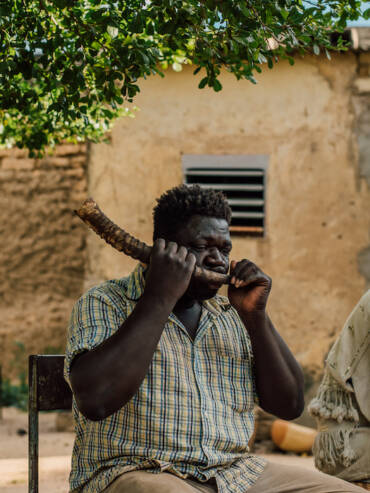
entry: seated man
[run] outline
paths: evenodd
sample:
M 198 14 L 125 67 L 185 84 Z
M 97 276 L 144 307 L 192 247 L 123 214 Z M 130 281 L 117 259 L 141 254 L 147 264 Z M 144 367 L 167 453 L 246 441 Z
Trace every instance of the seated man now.
M 339 479 L 317 472 L 275 465 L 249 453 L 248 444 L 254 428 L 253 408 L 256 401 L 266 411 L 284 419 L 294 419 L 303 411 L 303 375 L 298 364 L 266 314 L 266 305 L 271 286 L 271 279 L 249 260 L 231 261 L 231 281 L 227 298 L 217 295 L 220 284 L 203 282 L 191 277 L 196 265 L 221 273 L 228 273 L 231 247 L 229 228 L 231 212 L 224 196 L 217 192 L 194 187 L 180 186 L 169 191 L 160 198 L 154 210 L 154 244 L 149 267 L 139 264 L 128 278 L 110 281 L 88 291 L 77 303 L 72 313 L 66 352 L 65 374 L 74 394 L 73 408 L 76 434 L 70 479 L 71 491 L 87 493 L 203 493 L 284 492 L 300 491 L 321 492 L 348 492 L 362 490 Z

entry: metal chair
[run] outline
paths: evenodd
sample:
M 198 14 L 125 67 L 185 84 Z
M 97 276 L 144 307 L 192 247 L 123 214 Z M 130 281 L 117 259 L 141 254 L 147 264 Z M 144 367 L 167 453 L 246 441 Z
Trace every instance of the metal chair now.
M 29 358 L 29 482 L 29 493 L 38 493 L 38 434 L 39 430 L 38 423 L 38 412 L 49 410 L 70 410 L 72 405 L 72 392 L 63 377 L 64 355 L 30 355 Z

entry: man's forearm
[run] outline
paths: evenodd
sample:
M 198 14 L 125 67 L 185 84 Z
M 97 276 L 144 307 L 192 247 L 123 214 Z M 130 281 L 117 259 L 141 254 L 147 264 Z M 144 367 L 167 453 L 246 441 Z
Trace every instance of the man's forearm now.
M 302 413 L 304 405 L 303 382 L 303 374 L 299 365 L 286 344 L 276 330 L 265 312 L 253 312 L 241 316 L 248 331 L 251 340 L 255 363 L 255 373 L 256 385 L 261 407 L 266 411 L 284 419 L 294 419 Z
M 80 410 L 88 419 L 101 420 L 117 411 L 131 399 L 138 389 L 146 375 L 165 325 L 171 312 L 179 299 L 183 296 L 189 285 L 196 263 L 196 257 L 184 247 L 170 241 L 166 243 L 164 239 L 158 239 L 154 243 L 149 267 L 145 274 L 145 286 L 143 294 L 130 315 L 117 331 L 97 347 L 81 355 L 73 364 L 71 370 L 71 383 Z
M 144 295 L 138 302 L 134 310 L 118 330 L 110 337 L 97 347 L 81 355 L 72 366 L 71 375 L 72 386 L 80 411 L 88 418 L 94 420 L 103 419 L 116 411 L 127 403 L 137 391 L 145 376 L 169 315 L 173 308 L 172 304 L 166 303 L 160 299 L 154 299 Z

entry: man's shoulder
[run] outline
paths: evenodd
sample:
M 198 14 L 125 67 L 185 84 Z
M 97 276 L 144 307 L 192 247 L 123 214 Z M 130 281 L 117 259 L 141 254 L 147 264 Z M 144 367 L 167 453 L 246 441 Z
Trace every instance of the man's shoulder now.
M 74 308 L 80 308 L 84 306 L 89 306 L 99 304 L 105 304 L 113 306 L 116 308 L 121 308 L 128 303 L 127 291 L 130 275 L 122 278 L 107 280 L 89 288 L 77 301 Z
M 121 323 L 132 309 L 132 305 L 127 295 L 127 278 L 122 278 L 108 280 L 94 286 L 87 290 L 75 303 L 72 310 L 69 323 L 70 330 L 83 327 L 98 327 L 103 326 L 107 321 L 109 326 L 114 326 Z
M 84 296 L 102 296 L 107 295 L 118 292 L 125 292 L 128 282 L 130 276 L 126 277 L 106 280 L 90 288 L 85 292 Z

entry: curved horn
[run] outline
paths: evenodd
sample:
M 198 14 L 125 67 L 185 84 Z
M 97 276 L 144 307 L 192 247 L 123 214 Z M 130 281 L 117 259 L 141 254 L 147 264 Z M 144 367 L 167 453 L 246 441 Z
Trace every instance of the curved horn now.
M 75 213 L 96 233 L 109 244 L 119 251 L 121 251 L 127 255 L 142 262 L 148 264 L 150 261 L 150 256 L 153 248 L 135 238 L 111 221 L 101 210 L 95 201 L 89 197 Z M 229 284 L 230 276 L 228 275 L 215 272 L 196 266 L 194 272 L 193 276 L 201 280 L 208 282 L 213 282 L 223 284 Z

